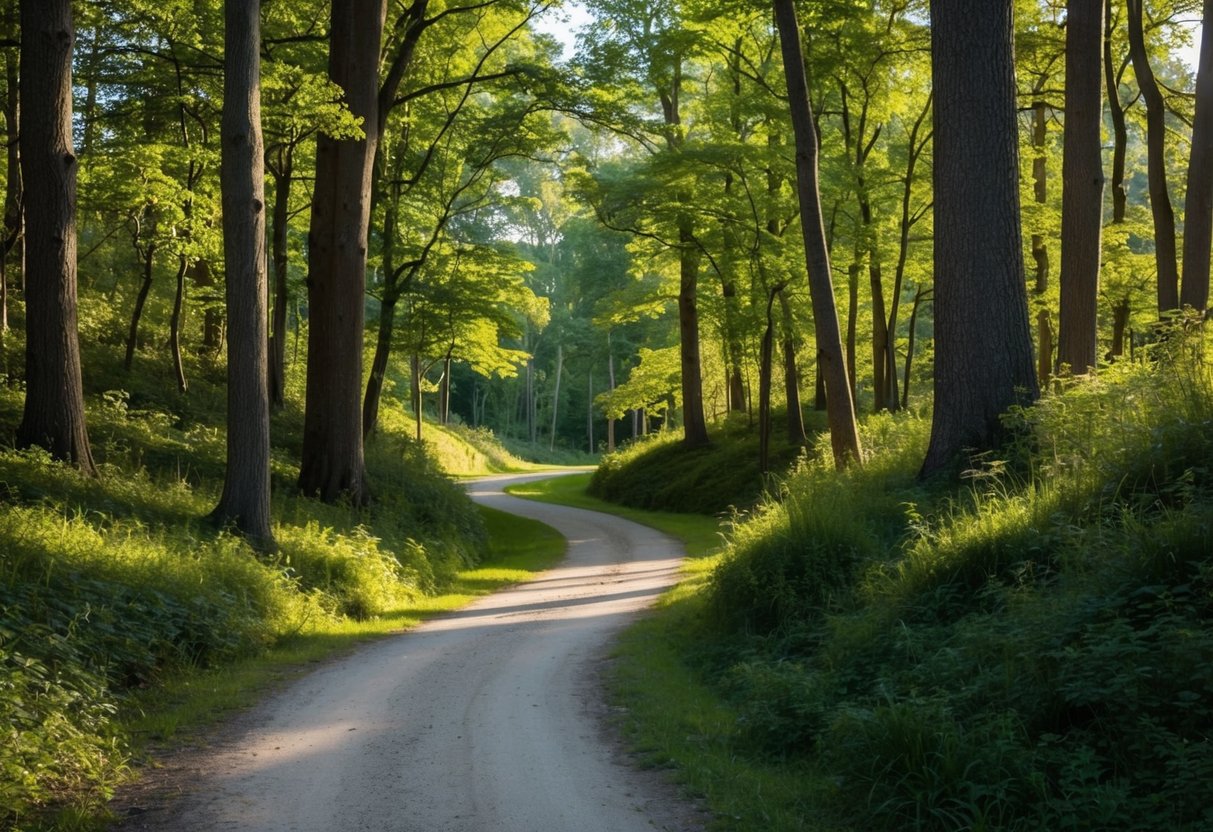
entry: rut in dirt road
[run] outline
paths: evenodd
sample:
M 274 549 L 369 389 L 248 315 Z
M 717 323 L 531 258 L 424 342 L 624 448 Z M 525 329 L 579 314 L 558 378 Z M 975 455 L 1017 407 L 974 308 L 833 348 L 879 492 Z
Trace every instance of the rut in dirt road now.
M 599 513 L 520 500 L 501 493 L 501 488 L 520 477 L 495 477 L 470 485 L 473 500 L 553 525 L 569 542 L 568 556 L 557 569 L 397 637 L 384 640 L 306 676 L 241 719 L 250 728 L 204 756 L 197 780 L 179 800 L 129 819 L 121 829 L 246 830 L 253 832 L 387 832 L 629 832 L 700 829 L 703 817 L 655 773 L 629 768 L 606 726 L 598 672 L 613 636 L 676 579 L 682 547 L 654 530 Z

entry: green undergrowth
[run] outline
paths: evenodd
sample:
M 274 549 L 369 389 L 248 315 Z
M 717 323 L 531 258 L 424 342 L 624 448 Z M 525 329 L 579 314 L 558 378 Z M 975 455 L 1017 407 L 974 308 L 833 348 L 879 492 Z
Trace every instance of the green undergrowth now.
M 766 488 L 771 487 L 794 465 L 805 449 L 800 445 L 788 441 L 781 413 L 775 413 L 768 468 L 773 473 L 763 476 L 759 463 L 759 438 L 757 428 L 737 416 L 712 427 L 710 445 L 689 449 L 681 443 L 681 432 L 671 430 L 653 434 L 631 443 L 604 457 L 590 485 L 590 493 L 607 501 L 637 508 L 683 513 L 717 515 L 736 509 L 747 510 L 756 503 Z M 810 413 L 811 424 L 820 430 L 820 414 Z
M 273 531 L 279 547 L 273 554 L 257 554 L 239 539 L 204 522 L 221 491 L 224 462 L 222 371 L 210 355 L 188 354 L 189 393 L 179 395 L 165 357 L 139 353 L 133 372 L 122 371 L 117 348 L 85 341 L 85 378 L 90 434 L 101 477 L 90 479 L 40 453 L 13 449 L 11 436 L 0 435 L 0 804 L 0 829 L 63 829 L 89 826 L 117 785 L 131 776 L 131 760 L 145 742 L 161 740 L 246 700 L 261 683 L 365 637 L 395 630 L 543 567 L 563 549 L 551 532 L 479 512 L 426 451 L 396 426 L 408 423 L 399 406 L 385 401 L 385 420 L 365 450 L 374 503 L 365 510 L 301 498 L 294 489 L 302 418 L 300 372 L 291 375 L 287 407 L 273 416 Z M 0 424 L 16 426 L 23 405 L 20 378 L 11 375 L 0 388 Z M 6 367 L 21 367 L 18 332 L 5 343 Z M 528 541 L 531 550 L 495 551 L 500 539 Z
M 671 766 L 715 809 L 718 829 L 965 830 L 1213 829 L 1213 397 L 1213 373 L 1190 344 L 1175 343 L 1150 363 L 1109 368 L 1093 379 L 1068 383 L 1034 407 L 1007 416 L 1016 440 L 999 454 L 978 459 L 960 483 L 917 480 L 930 423 L 914 415 L 870 417 L 861 428 L 868 457 L 863 468 L 837 474 L 822 462 L 806 460 L 786 480 L 781 493 L 732 528 L 727 549 L 663 601 L 661 611 L 626 634 L 619 677 L 634 741 L 654 765 Z

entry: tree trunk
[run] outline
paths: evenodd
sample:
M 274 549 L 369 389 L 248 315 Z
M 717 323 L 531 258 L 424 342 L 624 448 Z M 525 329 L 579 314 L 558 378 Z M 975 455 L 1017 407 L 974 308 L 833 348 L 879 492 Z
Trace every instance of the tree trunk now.
M 364 440 L 372 434 L 377 423 L 378 409 L 391 351 L 391 345 L 397 301 L 395 297 L 386 297 L 381 301 L 379 325 L 377 330 L 376 345 L 362 406 L 362 432 Z
M 931 442 L 921 471 L 925 475 L 951 468 L 965 449 L 985 450 L 994 446 L 1001 434 L 1000 416 L 1013 404 L 1031 402 L 1038 394 L 1027 306 L 1019 209 L 1018 162 L 1012 7 L 1010 0 L 933 0 L 931 7 L 932 63 L 935 91 L 934 230 L 936 354 Z
M 1108 357 L 1111 361 L 1124 356 L 1125 336 L 1130 318 L 1131 308 L 1130 299 L 1126 296 L 1117 303 L 1113 310 L 1113 323 L 1112 342 Z
M 1147 159 L 1148 189 L 1154 224 L 1158 311 L 1161 317 L 1179 308 L 1179 278 L 1177 260 L 1175 222 L 1166 179 L 1165 139 L 1166 125 L 1166 107 L 1148 59 L 1144 41 L 1142 0 L 1127 0 L 1129 47 L 1134 70 L 1147 112 Z
M 26 190 L 25 208 L 27 241 L 26 314 L 26 395 L 23 416 L 16 436 L 20 447 L 41 446 L 54 457 L 72 463 L 88 475 L 96 475 L 86 428 L 77 327 L 76 159 L 72 144 L 72 96 L 71 67 L 74 36 L 71 0 L 21 0 L 21 100 L 25 103 L 21 126 L 21 167 Z
M 411 403 L 415 421 L 415 438 L 419 443 L 422 439 L 423 414 L 422 410 L 423 406 L 422 387 L 421 360 L 419 355 L 415 353 L 410 358 L 410 371 L 411 383 L 410 387 Z
M 689 447 L 699 447 L 709 443 L 703 404 L 697 301 L 697 283 L 699 267 L 699 257 L 694 245 L 694 236 L 690 218 L 685 216 L 679 220 L 680 264 L 680 286 L 678 298 L 678 311 L 680 338 L 681 383 L 684 418 L 684 444 Z
M 807 441 L 799 390 L 800 382 L 796 356 L 795 328 L 790 305 L 784 288 L 778 292 L 782 312 L 783 334 L 784 376 L 787 405 L 787 433 L 789 441 L 794 444 L 801 444 Z
M 903 388 L 901 400 L 901 409 L 908 408 L 912 365 L 914 354 L 915 336 L 918 313 L 922 302 L 929 296 L 931 290 L 926 290 L 920 286 L 915 293 L 909 323 L 909 328 L 904 369 Z
M 271 549 L 274 545 L 270 522 L 270 440 L 268 378 L 266 240 L 265 233 L 264 158 L 261 124 L 260 91 L 260 0 L 225 0 L 224 103 L 221 127 L 221 180 L 227 323 L 227 460 L 223 492 L 210 518 L 223 525 L 231 524 L 257 548 Z
M 775 296 L 779 289 L 772 291 L 768 290 L 765 308 L 765 327 L 761 341 L 759 375 L 759 471 L 764 474 L 769 471 L 769 450 L 771 430 L 771 392 L 772 362 L 774 329 L 772 309 Z
M 269 338 L 269 354 L 268 383 L 271 406 L 281 409 L 285 403 L 285 344 L 287 328 L 287 312 L 290 301 L 288 279 L 289 255 L 288 242 L 289 200 L 293 174 L 293 148 L 288 147 L 283 152 L 282 163 L 274 174 L 274 196 L 271 257 L 273 265 L 274 298 L 271 316 L 271 332 Z
M 1116 224 L 1125 222 L 1127 204 L 1127 194 L 1124 183 L 1125 179 L 1125 164 L 1127 152 L 1127 128 L 1124 108 L 1120 101 L 1118 77 L 1113 60 L 1112 45 L 1113 32 L 1111 15 L 1107 15 L 1105 24 L 1104 51 L 1104 78 L 1109 106 L 1109 113 L 1113 128 L 1113 147 L 1111 185 L 1113 212 L 1112 222 Z
M 362 139 L 337 139 L 322 133 L 317 140 L 316 180 L 310 224 L 308 297 L 309 321 L 305 418 L 299 489 L 328 503 L 346 497 L 355 505 L 367 504 L 370 496 L 366 476 L 360 411 L 365 284 L 372 170 L 378 139 L 378 64 L 387 0 L 348 0 L 334 3 L 331 16 L 329 76 L 342 89 L 353 116 L 361 118 L 367 134 Z
M 834 460 L 837 467 L 860 463 L 862 457 L 852 395 L 843 355 L 821 207 L 817 165 L 818 147 L 800 40 L 800 33 L 793 0 L 774 0 L 775 17 L 780 36 L 796 148 L 797 188 L 809 286 L 814 315 L 818 364 L 822 371 L 827 395 L 827 410 Z
M 1042 388 L 1047 384 L 1052 374 L 1053 364 L 1053 333 L 1050 313 L 1047 301 L 1050 267 L 1048 247 L 1043 234 L 1035 232 L 1030 240 L 1035 269 L 1034 293 L 1037 305 L 1036 321 L 1037 335 L 1037 378 Z M 1038 101 L 1033 104 L 1033 137 L 1032 144 L 1035 155 L 1033 161 L 1034 201 L 1042 206 L 1046 204 L 1048 187 L 1046 153 L 1047 129 L 1046 102 Z
M 855 260 L 849 265 L 847 275 L 847 287 L 848 305 L 845 344 L 846 366 L 851 399 L 857 402 L 857 349 L 858 295 L 859 273 L 861 265 L 858 259 L 859 255 L 857 250 Z
M 9 257 L 15 252 L 17 268 L 18 285 L 23 285 L 25 269 L 24 260 L 24 214 L 23 210 L 24 192 L 21 169 L 19 132 L 20 128 L 20 90 L 19 55 L 14 49 L 4 49 L 7 92 L 4 102 L 4 116 L 6 124 L 7 176 L 3 214 L 3 248 L 0 252 L 0 256 L 4 261 L 4 273 L 7 293 L 8 274 L 7 265 Z M 3 310 L 7 319 L 7 302 Z
M 1059 370 L 1066 365 L 1073 374 L 1085 374 L 1097 365 L 1097 320 L 1104 182 L 1101 154 L 1102 100 L 1101 77 L 1104 0 L 1070 0 L 1067 4 L 1066 44 L 1065 125 L 1063 161 L 1063 188 L 1058 359 Z
M 610 334 L 608 331 L 608 375 L 609 391 L 615 390 L 615 376 L 613 354 L 610 350 L 611 342 Z M 609 453 L 615 451 L 615 419 L 611 418 L 610 413 L 607 413 L 608 444 L 607 449 Z
M 439 423 L 444 426 L 449 425 L 449 417 L 451 382 L 452 352 L 453 346 L 447 350 L 443 360 L 443 374 L 440 382 L 439 399 Z
M 1196 84 L 1196 98 L 1184 215 L 1183 271 L 1180 301 L 1182 306 L 1191 308 L 1203 316 L 1208 305 L 1210 274 L 1210 249 L 1213 242 L 1213 31 L 1213 0 L 1204 0 L 1203 11 L 1204 31 L 1208 36 L 1202 38 Z
M 178 265 L 173 306 L 170 318 L 170 334 L 169 345 L 179 394 L 185 394 L 188 390 L 188 382 L 185 374 L 181 342 L 181 333 L 185 292 L 186 274 L 189 268 L 187 256 L 181 252 L 178 256 Z
M 141 319 L 153 280 L 154 254 L 157 246 L 154 240 L 150 240 L 144 245 L 138 241 L 139 232 L 137 230 L 134 246 L 142 261 L 143 275 L 132 313 L 126 344 L 124 363 L 124 369 L 129 372 L 132 368 L 134 355 L 138 344 L 138 332 Z M 148 212 L 153 209 L 148 205 Z
M 588 377 L 587 384 L 588 390 L 587 403 L 587 422 L 588 452 L 593 455 L 594 451 L 593 401 L 594 396 L 593 381 L 593 372 L 591 367 L 588 372 Z
M 917 161 L 931 139 L 931 132 L 929 128 L 921 135 L 922 129 L 932 108 L 933 95 L 928 95 L 925 105 L 913 124 L 908 137 L 908 149 L 906 169 L 903 181 L 901 215 L 899 223 L 899 247 L 887 330 L 890 341 L 887 353 L 888 363 L 888 389 L 890 409 L 895 410 L 903 406 L 898 391 L 895 344 L 897 335 L 899 310 L 910 243 L 911 228 L 926 214 L 927 206 L 914 212 L 912 205 Z
M 555 442 L 558 414 L 559 399 L 561 378 L 563 367 L 563 354 L 562 345 L 557 344 L 557 359 L 555 375 L 554 388 L 552 398 L 552 416 L 549 447 L 549 451 L 553 451 Z

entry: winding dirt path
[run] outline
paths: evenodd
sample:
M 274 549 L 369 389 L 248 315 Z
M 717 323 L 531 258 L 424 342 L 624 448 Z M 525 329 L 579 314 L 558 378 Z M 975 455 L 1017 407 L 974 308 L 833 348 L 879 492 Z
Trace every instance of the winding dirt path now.
M 599 513 L 521 500 L 502 493 L 505 484 L 537 477 L 512 475 L 483 479 L 468 486 L 475 501 L 548 523 L 569 540 L 568 557 L 556 569 L 394 638 L 385 639 L 307 675 L 241 717 L 206 748 L 169 761 L 163 776 L 181 795 L 170 802 L 132 808 L 120 829 L 336 832 L 351 830 L 410 832 L 618 832 L 702 829 L 706 816 L 682 800 L 660 774 L 632 769 L 608 729 L 599 676 L 611 638 L 676 579 L 682 547 L 654 530 Z

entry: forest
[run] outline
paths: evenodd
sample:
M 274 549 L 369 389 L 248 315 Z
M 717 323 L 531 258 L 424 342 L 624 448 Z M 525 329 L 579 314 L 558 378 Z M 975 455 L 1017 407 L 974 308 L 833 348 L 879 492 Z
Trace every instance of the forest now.
M 725 541 L 625 646 L 616 692 L 634 713 L 628 731 L 711 804 L 721 829 L 1198 829 L 1213 826 L 1213 447 L 1213 374 L 1206 356 L 1213 218 L 1213 38 L 1199 38 L 1213 0 L 582 0 L 0 0 L 0 111 L 5 146 L 0 272 L 0 824 L 17 829 L 97 828 L 146 743 L 175 733 L 146 723 L 175 685 L 305 638 L 395 619 L 406 606 L 462 590 L 461 575 L 491 560 L 498 522 L 474 509 L 452 477 L 549 463 L 598 465 L 588 492 L 614 504 L 707 517 Z M 641 652 L 715 704 L 700 711 L 630 680 Z

